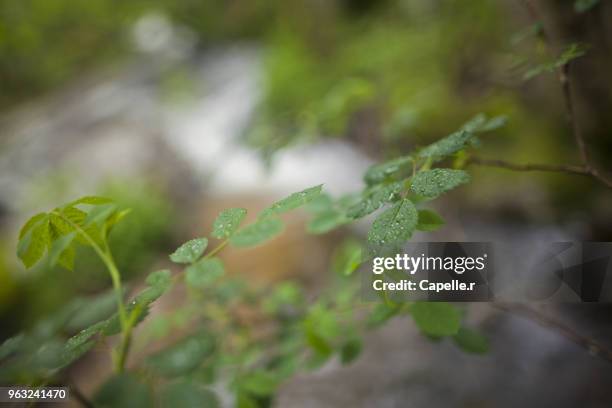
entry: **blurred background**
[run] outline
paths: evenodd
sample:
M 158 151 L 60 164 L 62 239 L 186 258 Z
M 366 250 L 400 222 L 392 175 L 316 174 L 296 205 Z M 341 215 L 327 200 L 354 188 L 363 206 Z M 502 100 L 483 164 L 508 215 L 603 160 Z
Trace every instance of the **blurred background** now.
M 126 279 L 136 287 L 153 268 L 168 265 L 167 256 L 180 242 L 208 232 L 220 209 L 238 206 L 256 211 L 288 193 L 321 183 L 332 196 L 360 190 L 363 171 L 374 162 L 406 153 L 448 134 L 479 112 L 508 116 L 507 126 L 482 140 L 481 156 L 519 162 L 574 164 L 579 162 L 558 79 L 553 72 L 525 81 L 524 73 L 574 42 L 585 43 L 589 52 L 575 62 L 571 74 L 577 118 L 595 163 L 612 171 L 612 52 L 612 4 L 604 1 L 538 1 L 536 21 L 528 2 L 509 0 L 230 0 L 0 0 L 0 340 L 26 329 L 73 297 L 99 294 L 111 287 L 105 271 L 90 252 L 84 249 L 73 272 L 42 266 L 26 272 L 15 256 L 18 227 L 32 214 L 85 194 L 107 195 L 134 211 L 113 234 L 112 246 Z M 518 406 L 524 397 L 541 406 L 610 406 L 611 365 L 542 325 L 477 304 L 470 318 L 492 337 L 492 352 L 485 356 L 467 356 L 452 347 L 428 342 L 402 320 L 369 335 L 363 358 L 343 369 L 330 363 L 317 372 L 301 375 L 284 386 L 277 399 L 278 406 L 407 406 L 406 400 L 417 406 Z M 612 191 L 589 178 L 555 173 L 522 173 L 472 167 L 473 183 L 442 198 L 438 209 L 448 223 L 439 233 L 418 235 L 415 239 L 454 241 L 612 240 Z M 287 278 L 314 290 L 325 283 L 331 254 L 340 237 L 365 234 L 367 222 L 328 235 L 314 236 L 304 233 L 304 216 L 297 214 L 285 234 L 264 247 L 239 256 L 230 250 L 225 257 L 229 272 L 264 286 Z M 605 307 L 552 310 L 569 325 L 610 344 L 610 310 Z M 550 33 L 549 46 L 543 43 L 539 23 Z M 84 380 L 84 390 L 95 388 L 95 379 Z

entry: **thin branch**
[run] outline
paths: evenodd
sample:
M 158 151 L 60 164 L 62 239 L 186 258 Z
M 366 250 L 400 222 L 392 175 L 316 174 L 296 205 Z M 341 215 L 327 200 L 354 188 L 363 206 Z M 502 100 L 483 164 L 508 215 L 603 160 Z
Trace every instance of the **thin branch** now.
M 503 160 L 491 159 L 487 159 L 476 157 L 470 157 L 468 161 L 469 164 L 474 164 L 484 166 L 502 168 L 515 171 L 533 171 L 556 172 L 567 173 L 587 176 L 591 175 L 585 167 L 572 165 L 559 165 L 541 164 L 527 163 L 523 164 L 508 162 Z
M 612 188 L 612 181 L 601 174 L 591 162 L 584 136 L 576 118 L 576 112 L 574 106 L 574 97 L 572 91 L 571 77 L 570 74 L 572 61 L 568 61 L 558 71 L 559 81 L 561 85 L 567 118 L 571 128 L 583 168 L 580 172 L 568 171 L 572 173 L 588 175 L 596 179 L 604 184 L 608 187 Z M 541 36 L 549 53 L 551 53 L 554 46 L 552 37 L 548 31 L 544 26 L 539 12 L 532 0 L 521 0 L 532 19 L 542 24 L 541 31 Z M 532 168 L 527 170 L 557 171 L 555 170 L 541 168 Z M 549 166 L 537 166 L 536 167 L 547 167 Z M 512 168 L 505 166 L 497 166 L 501 167 Z M 566 170 L 559 170 L 565 172 L 569 172 Z M 566 166 L 558 166 L 561 168 Z
M 595 168 L 587 166 L 569 165 L 561 165 L 541 164 L 527 163 L 523 164 L 519 163 L 514 163 L 502 160 L 492 159 L 486 159 L 478 157 L 469 157 L 467 164 L 469 164 L 499 168 L 515 171 L 523 171 L 527 172 L 532 171 L 537 171 L 563 173 L 590 177 L 602 183 L 607 187 L 612 189 L 612 180 L 611 180 L 603 175 Z
M 539 311 L 522 304 L 491 303 L 492 307 L 523 317 L 536 322 L 542 326 L 552 329 L 579 346 L 585 349 L 591 354 L 606 360 L 612 363 L 612 350 L 599 342 L 576 331 L 572 328 L 554 318 Z

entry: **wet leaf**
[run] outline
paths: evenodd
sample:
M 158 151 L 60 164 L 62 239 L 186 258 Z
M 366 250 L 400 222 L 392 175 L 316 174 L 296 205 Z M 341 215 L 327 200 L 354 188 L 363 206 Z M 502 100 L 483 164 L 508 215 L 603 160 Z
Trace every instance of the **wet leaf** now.
M 412 202 L 407 199 L 403 199 L 396 203 L 390 208 L 384 211 L 373 223 L 368 235 L 368 243 L 373 246 L 375 250 L 385 247 L 394 247 L 402 244 L 410 238 L 417 224 L 418 215 L 417 210 Z
M 430 170 L 422 171 L 418 173 L 413 177 L 411 187 L 412 191 L 419 195 L 429 198 L 435 198 L 441 194 L 453 189 L 458 186 L 467 183 L 470 179 L 469 174 L 462 170 L 445 169 L 437 168 Z
M 193 263 L 201 257 L 208 245 L 208 242 L 207 238 L 197 238 L 189 241 L 183 244 L 170 255 L 170 261 L 177 263 L 185 263 L 183 264 Z
M 275 203 L 261 213 L 260 217 L 266 217 L 283 213 L 297 208 L 304 205 L 318 197 L 320 194 L 322 189 L 322 185 L 318 185 L 299 192 L 294 193 L 287 197 Z
M 212 236 L 220 239 L 230 237 L 237 229 L 247 214 L 247 210 L 243 208 L 230 208 L 222 211 L 214 222 L 213 227 Z

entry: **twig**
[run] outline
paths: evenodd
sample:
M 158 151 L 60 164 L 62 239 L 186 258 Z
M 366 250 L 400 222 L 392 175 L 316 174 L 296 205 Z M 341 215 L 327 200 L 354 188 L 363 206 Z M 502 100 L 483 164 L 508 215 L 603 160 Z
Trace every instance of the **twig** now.
M 606 346 L 595 340 L 577 332 L 570 327 L 548 315 L 522 304 L 491 303 L 491 307 L 520 316 L 536 322 L 541 325 L 556 331 L 572 342 L 585 349 L 593 355 L 612 362 L 612 350 Z
M 501 160 L 484 159 L 475 157 L 469 159 L 469 163 L 485 166 L 503 168 L 516 171 L 536 171 L 557 172 L 589 176 L 602 183 L 608 188 L 612 188 L 612 180 L 602 174 L 591 162 L 585 140 L 575 115 L 574 102 L 571 85 L 570 75 L 571 65 L 571 61 L 564 64 L 559 71 L 559 80 L 562 88 L 566 111 L 569 122 L 579 154 L 582 166 L 568 165 L 529 164 L 520 164 L 512 163 Z M 522 0 L 522 4 L 524 5 L 532 19 L 542 22 L 537 9 L 531 0 Z M 551 37 L 547 30 L 542 26 L 541 31 L 541 37 L 546 46 L 549 51 L 553 46 Z
M 586 166 L 572 165 L 558 165 L 544 164 L 524 163 L 526 164 L 508 162 L 503 160 L 491 159 L 486 159 L 478 157 L 469 157 L 467 164 L 471 164 L 483 166 L 501 168 L 514 171 L 538 171 L 564 173 L 577 175 L 588 176 L 600 182 L 609 188 L 612 188 L 612 180 L 611 180 L 604 176 L 595 168 Z

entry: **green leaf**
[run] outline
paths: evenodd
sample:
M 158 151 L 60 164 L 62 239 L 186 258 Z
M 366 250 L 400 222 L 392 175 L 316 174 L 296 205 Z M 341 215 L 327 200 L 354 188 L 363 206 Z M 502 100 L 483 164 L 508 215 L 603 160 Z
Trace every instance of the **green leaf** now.
M 58 263 L 67 269 L 72 270 L 74 265 L 75 251 L 73 244 L 73 242 L 77 234 L 76 232 L 71 232 L 54 240 L 48 252 L 48 261 L 50 266 L 53 267 Z
M 212 354 L 215 348 L 214 341 L 210 335 L 202 331 L 193 335 L 187 336 L 170 346 L 155 354 L 147 359 L 147 364 L 159 374 L 165 377 L 175 377 L 188 374 L 196 370 L 208 356 Z
M 436 161 L 443 159 L 465 148 L 476 140 L 474 134 L 465 130 L 460 130 L 424 148 L 419 152 L 419 156 L 423 158 L 430 158 Z
M 163 269 L 150 273 L 144 281 L 151 287 L 162 288 L 166 288 L 170 285 L 171 281 L 171 272 L 167 269 Z
M 600 3 L 600 0 L 576 0 L 574 3 L 574 10 L 578 13 L 584 13 L 590 10 Z
M 399 194 L 402 190 L 403 186 L 403 182 L 395 182 L 383 185 L 378 185 L 366 190 L 362 199 L 357 203 L 348 209 L 347 216 L 354 219 L 361 218 L 372 213 L 382 206 L 384 203 L 391 202 L 399 197 Z
M 322 185 L 316 185 L 318 186 L 311 187 L 299 192 L 294 193 L 287 197 L 275 203 L 261 213 L 260 217 L 268 217 L 272 215 L 277 215 L 295 209 L 304 205 L 318 197 L 320 194 L 322 189 Z
M 390 208 L 386 210 L 376 218 L 368 234 L 368 243 L 374 246 L 375 250 L 385 247 L 394 247 L 402 244 L 410 238 L 416 226 L 418 217 L 417 210 L 412 202 L 407 199 L 403 199 L 396 203 Z
M 89 205 L 101 205 L 108 204 L 113 202 L 113 200 L 109 198 L 97 196 L 86 196 L 81 198 L 80 198 L 70 203 L 68 206 L 73 206 L 82 204 Z
M 213 258 L 209 259 L 203 259 L 192 265 L 186 269 L 186 276 L 185 278 L 187 285 L 196 288 L 205 288 L 215 281 L 224 274 L 224 268 L 223 264 L 219 258 Z
M 333 270 L 343 276 L 349 276 L 360 266 L 363 261 L 363 247 L 357 242 L 352 240 L 348 240 L 341 245 L 334 255 L 333 260 Z
M 468 182 L 470 178 L 468 173 L 462 170 L 446 169 L 437 168 L 435 169 L 422 171 L 413 176 L 411 188 L 415 193 L 428 198 L 434 198 L 458 186 Z
M 220 239 L 230 237 L 237 229 L 247 214 L 247 210 L 243 208 L 230 208 L 222 211 L 214 222 L 213 227 L 212 236 Z
M 445 224 L 445 223 L 441 216 L 434 211 L 426 209 L 418 210 L 418 221 L 416 229 L 422 231 L 434 231 L 438 229 Z
M 122 373 L 114 376 L 105 382 L 95 395 L 93 401 L 96 407 L 105 408 L 149 408 L 155 405 L 154 403 L 150 388 L 141 382 L 135 375 L 128 373 Z
M 506 116 L 498 116 L 488 119 L 486 115 L 480 113 L 466 123 L 462 126 L 462 130 L 469 132 L 476 133 L 486 132 L 494 130 L 499 128 L 505 125 L 507 120 Z
M 364 176 L 364 181 L 369 185 L 380 183 L 390 178 L 413 163 L 414 159 L 410 156 L 404 156 L 392 160 L 371 166 L 366 172 Z
M 461 327 L 457 333 L 453 337 L 453 339 L 458 346 L 468 353 L 481 354 L 487 353 L 489 350 L 489 343 L 487 338 L 480 333 L 474 330 L 465 327 Z
M 451 336 L 457 334 L 460 328 L 461 314 L 457 308 L 447 303 L 441 302 L 417 302 L 412 305 L 411 312 L 414 320 L 417 326 L 424 334 L 432 336 Z
M 28 232 L 36 225 L 42 220 L 49 216 L 48 215 L 47 213 L 38 213 L 26 221 L 22 227 L 19 234 L 19 240 L 23 239 L 27 232 Z
M 215 408 L 219 407 L 219 402 L 214 392 L 197 384 L 184 380 L 169 384 L 163 387 L 161 391 L 160 398 L 162 408 L 191 408 L 195 407 L 204 408 Z
M 84 303 L 87 307 L 79 307 L 66 323 L 66 328 L 71 331 L 80 330 L 109 318 L 116 310 L 116 293 L 112 290 L 108 290 L 96 296 L 83 299 Z
M 346 223 L 348 221 L 342 212 L 332 209 L 327 211 L 321 212 L 317 214 L 311 219 L 307 225 L 307 231 L 312 234 L 322 234 L 330 231 Z
M 118 207 L 114 204 L 106 204 L 102 205 L 99 205 L 95 207 L 87 213 L 87 216 L 83 222 L 83 226 L 86 227 L 94 224 L 101 227 L 106 223 L 109 218 L 111 218 L 116 211 Z
M 170 261 L 177 263 L 193 263 L 199 259 L 204 252 L 208 245 L 208 241 L 207 238 L 197 238 L 189 241 L 180 246 L 174 253 L 170 255 Z
M 254 223 L 246 226 L 237 231 L 230 239 L 231 244 L 236 247 L 252 247 L 263 243 L 273 238 L 282 232 L 283 228 L 283 224 L 281 220 L 277 218 L 263 218 L 258 220 Z
M 24 235 L 19 241 L 17 250 L 17 254 L 26 268 L 30 268 L 40 260 L 44 254 L 46 249 L 50 244 L 49 219 L 48 215 L 43 217 L 38 217 L 36 222 L 31 223 Z
M 0 361 L 6 358 L 20 349 L 25 342 L 26 339 L 24 334 L 22 333 L 7 339 L 0 345 Z
M 151 273 L 146 279 L 147 287 L 134 297 L 134 299 L 127 305 L 126 310 L 128 314 L 133 313 L 137 313 L 134 326 L 143 321 L 147 314 L 149 305 L 156 300 L 172 286 L 171 272 L 165 269 Z M 106 336 L 115 335 L 121 331 L 120 319 L 117 313 L 107 319 L 103 332 Z
M 374 328 L 380 326 L 399 313 L 401 309 L 400 306 L 391 306 L 386 303 L 378 303 L 374 308 L 370 314 L 368 318 L 368 327 Z
M 102 331 L 106 325 L 106 321 L 101 321 L 80 331 L 80 332 L 68 339 L 66 343 L 66 349 L 76 349 L 84 344 L 94 336 Z
M 573 43 L 568 46 L 556 60 L 544 63 L 536 66 L 530 69 L 523 75 L 523 79 L 528 80 L 533 78 L 543 73 L 551 73 L 567 64 L 575 59 L 580 57 L 586 54 L 587 50 L 585 46 L 575 43 Z
M 240 390 L 249 394 L 261 397 L 265 397 L 273 394 L 277 388 L 280 382 L 277 376 L 270 372 L 266 371 L 256 371 L 247 374 L 239 380 L 239 386 Z
M 348 364 L 355 360 L 360 354 L 362 349 L 362 341 L 358 338 L 352 338 L 345 343 L 342 347 L 340 351 L 340 359 L 342 364 Z
M 319 334 L 311 325 L 307 325 L 305 329 L 305 336 L 307 344 L 314 350 L 319 357 L 326 359 L 330 357 L 333 352 L 333 350 L 331 346 L 324 337 Z

